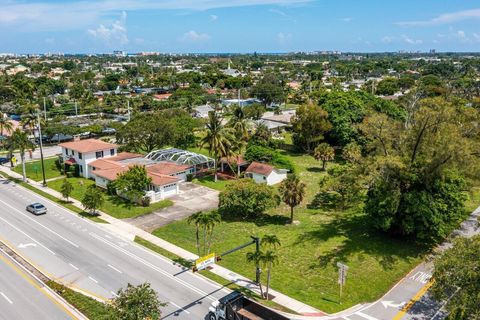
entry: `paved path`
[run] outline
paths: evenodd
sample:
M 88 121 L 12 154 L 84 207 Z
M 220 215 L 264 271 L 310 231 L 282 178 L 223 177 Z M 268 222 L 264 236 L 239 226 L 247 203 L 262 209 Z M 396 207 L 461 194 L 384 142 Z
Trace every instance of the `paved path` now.
M 148 232 L 151 232 L 174 221 L 181 220 L 199 211 L 208 211 L 218 207 L 218 191 L 191 183 L 180 183 L 180 194 L 167 198 L 175 203 L 172 206 L 159 210 L 149 214 L 125 220 L 137 227 Z

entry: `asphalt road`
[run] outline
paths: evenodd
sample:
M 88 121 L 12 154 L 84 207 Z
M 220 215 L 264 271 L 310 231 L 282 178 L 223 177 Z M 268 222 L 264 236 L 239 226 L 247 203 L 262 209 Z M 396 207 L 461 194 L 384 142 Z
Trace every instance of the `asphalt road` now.
M 21 319 L 55 320 L 72 319 L 68 313 L 45 288 L 17 265 L 7 256 L 2 252 L 0 252 L 0 319 L 4 320 Z
M 62 207 L 8 181 L 1 178 L 0 183 L 0 237 L 39 270 L 57 281 L 102 299 L 108 299 L 114 297 L 117 291 L 129 283 L 136 284 L 149 282 L 158 293 L 159 299 L 169 305 L 163 309 L 164 319 L 203 319 L 208 312 L 208 308 L 211 302 L 225 295 L 227 291 L 216 284 L 182 267 L 175 265 L 170 261 L 134 243 L 126 241 L 95 224 L 68 211 Z M 33 202 L 42 202 L 48 209 L 48 214 L 36 217 L 25 211 L 26 205 Z

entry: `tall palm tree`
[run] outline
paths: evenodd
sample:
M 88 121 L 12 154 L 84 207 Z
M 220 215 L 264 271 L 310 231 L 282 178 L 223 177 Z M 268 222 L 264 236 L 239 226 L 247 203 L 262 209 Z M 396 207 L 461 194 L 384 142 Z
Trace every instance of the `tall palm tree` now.
M 261 238 L 261 245 L 268 248 L 269 249 L 277 249 L 281 244 L 281 243 L 279 239 L 275 234 L 267 235 L 269 234 L 265 235 Z
M 197 251 L 199 256 L 201 255 L 200 244 L 200 229 L 204 230 L 203 231 L 203 256 L 209 253 L 211 247 L 214 227 L 218 224 L 221 220 L 220 214 L 215 210 L 208 212 L 204 212 L 200 211 L 194 214 L 187 219 L 188 223 L 195 225 L 196 229 L 196 243 Z
M 293 222 L 294 207 L 298 206 L 303 200 L 305 193 L 305 185 L 295 174 L 291 174 L 282 182 L 279 189 L 283 202 L 289 206 L 290 206 L 291 212 L 290 223 L 294 223 Z
M 206 254 L 209 254 L 210 252 L 212 242 L 213 234 L 214 227 L 220 223 L 221 221 L 221 216 L 218 210 L 213 210 L 208 213 L 207 217 L 208 225 L 207 223 L 208 229 L 207 228 L 208 234 L 208 239 L 207 250 Z
M 263 254 L 262 259 L 261 259 L 264 266 L 267 270 L 267 274 L 266 295 L 266 300 L 269 300 L 269 291 L 272 267 L 277 264 L 278 264 L 278 255 L 274 252 L 272 250 L 268 250 Z
M 188 217 L 187 222 L 187 223 L 192 224 L 194 224 L 196 229 L 196 245 L 198 256 L 200 256 L 200 241 L 199 234 L 201 215 L 204 213 L 201 211 L 199 211 L 195 213 Z
M 330 161 L 334 160 L 335 155 L 335 151 L 333 147 L 332 147 L 327 143 L 320 143 L 314 150 L 314 155 L 313 153 L 314 158 L 318 161 L 322 161 L 322 170 L 325 171 L 325 169 L 327 161 Z
M 232 107 L 231 113 L 231 117 L 228 123 L 228 125 L 234 129 L 237 137 L 238 139 L 243 141 L 247 141 L 249 137 L 248 124 L 248 120 L 243 109 L 240 105 L 236 104 Z
M 222 157 L 228 157 L 232 155 L 232 143 L 234 139 L 232 128 L 226 127 L 222 124 L 222 119 L 216 112 L 210 111 L 208 121 L 206 125 L 206 136 L 202 139 L 200 147 L 202 148 L 203 146 L 208 145 L 209 154 L 215 158 L 215 182 L 217 181 L 218 163 Z
M 10 140 L 10 145 L 12 150 L 15 149 L 19 149 L 22 163 L 22 165 L 23 181 L 26 182 L 26 178 L 25 155 L 25 151 L 28 150 L 34 150 L 35 146 L 32 142 L 33 141 L 30 141 L 27 133 L 17 128 L 12 133 L 11 137 L 9 138 Z
M 11 133 L 13 129 L 13 125 L 8 118 L 4 113 L 0 112 L 0 137 L 5 136 Z M 0 143 L 2 142 L 1 140 Z
M 264 255 L 262 251 L 258 250 L 260 251 L 252 252 L 248 252 L 246 255 L 246 259 L 248 263 L 252 263 L 256 265 L 257 266 L 263 264 L 264 259 Z M 263 287 L 262 286 L 261 279 L 259 279 L 259 283 L 258 283 L 260 291 L 262 298 L 264 297 Z

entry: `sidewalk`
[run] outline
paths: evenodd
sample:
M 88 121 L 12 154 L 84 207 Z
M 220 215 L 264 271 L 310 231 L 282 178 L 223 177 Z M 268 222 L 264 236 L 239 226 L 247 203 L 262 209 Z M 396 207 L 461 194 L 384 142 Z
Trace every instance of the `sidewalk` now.
M 114 233 L 130 241 L 134 240 L 136 235 L 184 259 L 191 261 L 198 259 L 197 255 L 168 242 L 145 231 L 121 220 L 115 218 L 105 213 L 99 211 L 100 217 L 110 224 L 98 224 L 103 228 L 105 228 Z M 273 298 L 271 300 L 276 303 L 302 315 L 313 317 L 328 315 L 323 312 L 274 290 L 270 289 L 270 294 Z M 260 294 L 259 287 L 250 280 L 232 271 L 218 265 L 214 265 L 209 271 L 238 285 Z M 58 192 L 42 185 L 42 183 L 29 180 L 29 184 L 57 198 L 62 199 L 62 195 Z M 8 167 L 0 166 L 0 170 L 13 177 L 21 179 L 23 176 L 13 171 Z M 81 209 L 84 209 L 80 201 L 71 198 L 71 204 Z

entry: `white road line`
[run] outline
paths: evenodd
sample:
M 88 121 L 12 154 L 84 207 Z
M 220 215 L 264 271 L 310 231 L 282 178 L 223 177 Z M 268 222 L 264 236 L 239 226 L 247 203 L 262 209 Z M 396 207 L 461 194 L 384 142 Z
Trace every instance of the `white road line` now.
M 11 300 L 2 292 L 0 292 L 0 295 L 3 296 L 4 299 L 11 304 L 13 304 L 12 300 Z
M 0 202 L 11 208 L 35 223 L 39 225 L 50 232 L 54 234 L 65 241 L 69 243 L 73 246 L 77 248 L 79 248 L 79 246 L 71 241 L 62 236 L 56 232 L 52 230 L 44 225 L 33 219 L 19 210 L 11 206 L 7 203 L 1 200 L 0 201 Z
M 73 269 L 78 270 L 80 269 L 74 265 L 70 263 L 69 264 Z
M 54 255 L 56 253 L 46 247 L 45 245 L 41 244 L 41 243 L 30 236 L 23 231 L 18 228 L 3 218 L 1 216 L 0 219 L 2 220 L 13 228 L 27 237 L 45 249 Z
M 128 256 L 136 260 L 142 264 L 149 267 L 154 270 L 173 280 L 179 283 L 197 293 L 203 296 L 212 301 L 217 300 L 204 291 L 190 284 L 189 283 L 178 278 L 151 263 L 121 247 L 101 237 L 94 233 L 90 233 L 91 236 L 99 240 L 123 253 Z
M 354 314 L 369 320 L 378 320 L 378 319 L 369 315 L 359 311 L 359 312 L 354 313 Z
M 118 297 L 118 294 L 114 293 L 116 292 L 111 291 L 110 292 L 114 297 Z
M 89 279 L 94 282 L 98 284 L 98 281 L 90 276 L 88 276 Z
M 117 272 L 121 274 L 123 272 L 113 266 L 109 264 L 108 263 L 108 267 L 109 267 Z
M 181 307 L 172 301 L 170 301 L 171 304 L 183 311 L 188 314 L 190 314 L 190 312 Z

